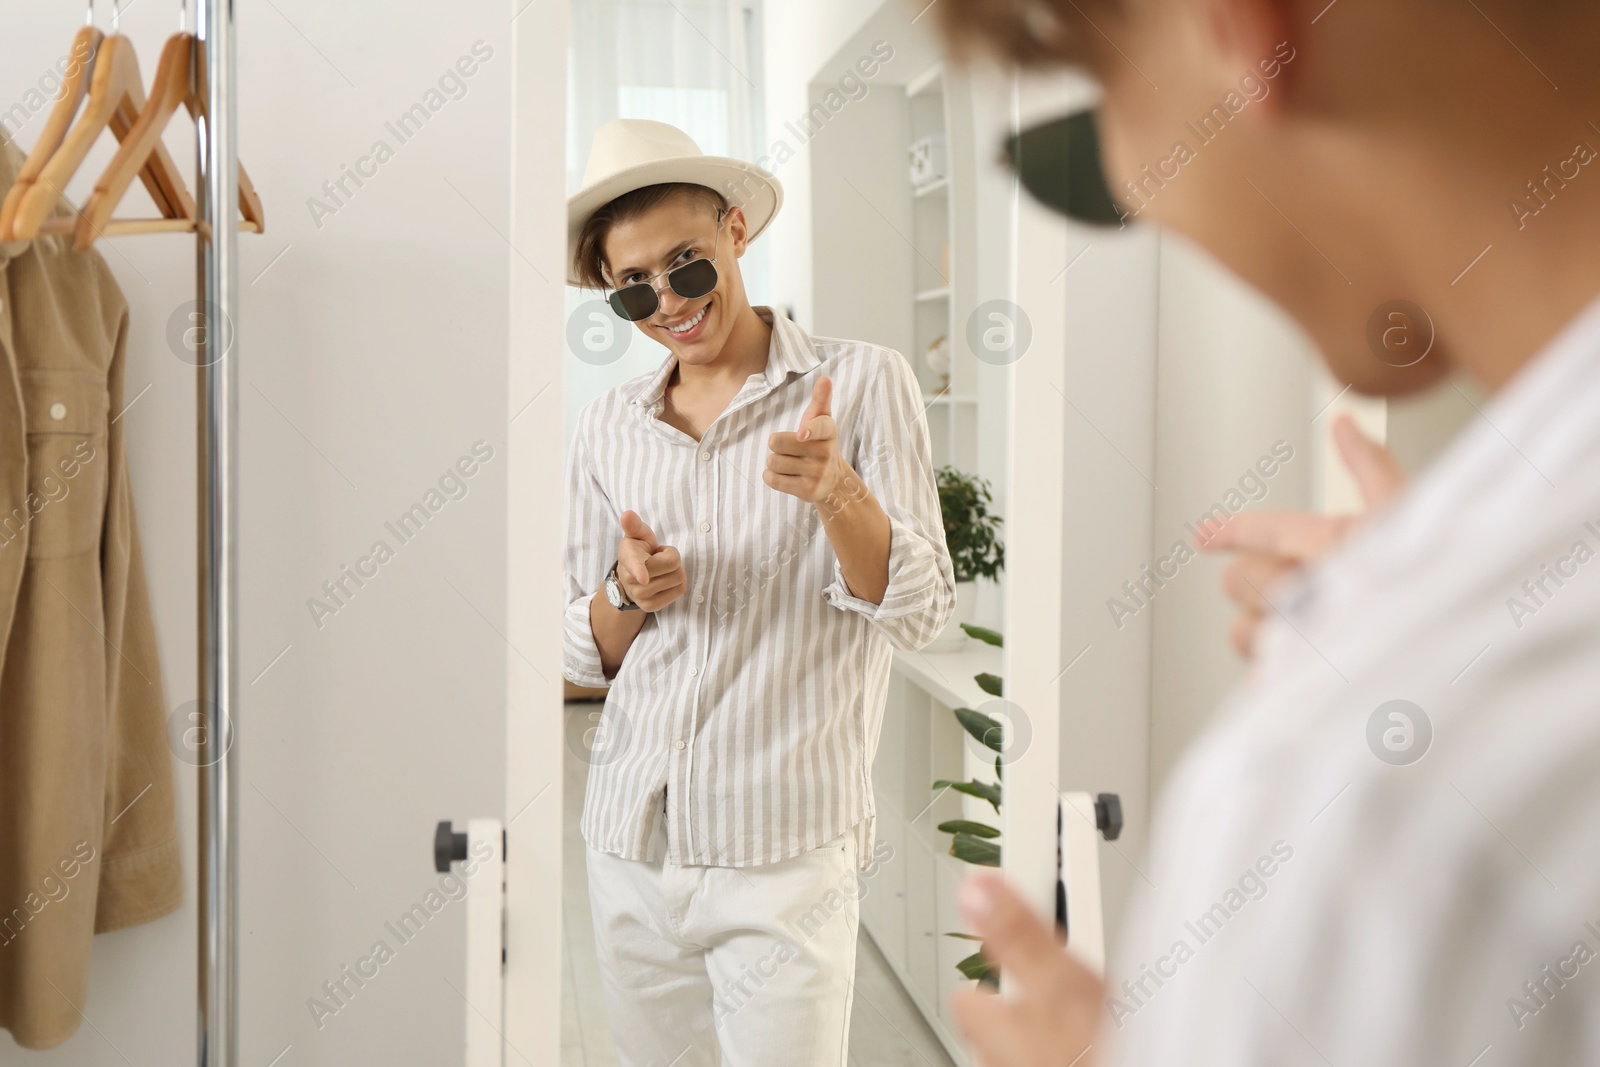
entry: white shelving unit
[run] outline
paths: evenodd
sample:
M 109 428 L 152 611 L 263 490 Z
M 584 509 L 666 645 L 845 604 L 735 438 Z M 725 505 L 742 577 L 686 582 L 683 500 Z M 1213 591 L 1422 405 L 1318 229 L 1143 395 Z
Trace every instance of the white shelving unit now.
M 974 227 L 963 225 L 970 213 L 963 211 L 963 194 L 970 199 L 970 130 L 957 120 L 959 110 L 951 106 L 953 91 L 943 61 L 933 63 L 905 85 L 907 150 L 924 137 L 943 139 L 944 173 L 913 187 L 907 166 L 907 182 L 912 214 L 913 274 L 912 344 L 907 354 L 921 383 L 936 467 L 948 464 L 970 473 L 976 468 L 977 424 L 974 362 L 965 340 L 965 319 L 974 303 L 971 295 Z M 949 370 L 940 374 L 929 367 L 929 351 L 942 337 Z

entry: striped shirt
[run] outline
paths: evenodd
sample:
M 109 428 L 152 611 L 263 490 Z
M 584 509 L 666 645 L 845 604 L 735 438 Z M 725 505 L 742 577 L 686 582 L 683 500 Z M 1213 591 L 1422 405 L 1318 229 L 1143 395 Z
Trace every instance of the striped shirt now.
M 1257 665 L 1207 735 L 1183 757 L 1159 806 L 1137 903 L 1110 971 L 1106 1034 L 1113 1064 L 1261 1067 L 1301 1064 L 1376 1067 L 1600 1064 L 1600 305 L 1597 300 L 1503 388 L 1415 485 L 1339 552 L 1279 590 L 1257 646 Z
M 617 555 L 623 511 L 635 510 L 663 545 L 679 548 L 688 584 L 681 597 L 646 620 L 615 674 L 593 742 L 581 830 L 591 848 L 647 861 L 653 821 L 666 811 L 666 857 L 673 863 L 738 867 L 776 862 L 854 831 L 860 867 L 871 863 L 875 813 L 870 771 L 880 732 L 893 649 L 917 650 L 935 638 L 953 613 L 955 595 L 920 388 L 900 353 L 865 343 L 809 336 L 779 311 L 757 307 L 772 329 L 766 367 L 749 379 L 698 441 L 659 418 L 676 356 L 592 400 L 579 415 L 569 459 L 565 559 L 564 675 L 580 685 L 606 686 L 589 620 L 590 604 Z M 851 596 L 816 507 L 763 482 L 771 433 L 796 430 L 820 375 L 830 375 L 840 451 L 888 515 L 891 530 L 887 588 L 879 605 Z

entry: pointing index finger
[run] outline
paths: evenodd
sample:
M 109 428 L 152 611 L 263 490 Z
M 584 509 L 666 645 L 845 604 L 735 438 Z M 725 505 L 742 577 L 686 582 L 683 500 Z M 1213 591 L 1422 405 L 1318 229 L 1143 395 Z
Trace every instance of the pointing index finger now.
M 1369 508 L 1381 507 L 1405 485 L 1406 475 L 1395 456 L 1382 444 L 1364 434 L 1350 415 L 1342 413 L 1333 425 L 1333 436 L 1346 466 L 1352 474 L 1365 502 Z
M 801 417 L 798 434 L 800 441 L 809 440 L 812 436 L 808 428 L 808 423 L 821 416 L 830 414 L 832 383 L 830 376 L 822 375 L 815 383 L 811 400 Z
M 624 534 L 631 539 L 639 540 L 645 543 L 648 549 L 653 552 L 660 548 L 653 531 L 642 519 L 638 514 L 630 509 L 624 512 L 621 519 L 621 523 Z
M 1205 552 L 1232 549 L 1267 553 L 1295 560 L 1310 560 L 1318 557 L 1340 538 L 1351 520 L 1349 516 L 1327 516 L 1302 512 L 1279 511 L 1239 512 L 1220 524 L 1210 524 L 1196 530 L 1196 544 Z

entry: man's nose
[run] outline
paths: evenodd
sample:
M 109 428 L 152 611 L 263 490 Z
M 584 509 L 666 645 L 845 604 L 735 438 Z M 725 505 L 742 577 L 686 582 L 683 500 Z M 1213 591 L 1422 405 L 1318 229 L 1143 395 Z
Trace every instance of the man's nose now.
M 681 314 L 688 302 L 685 298 L 681 297 L 666 284 L 658 293 L 658 298 L 662 315 L 668 318 L 672 318 Z

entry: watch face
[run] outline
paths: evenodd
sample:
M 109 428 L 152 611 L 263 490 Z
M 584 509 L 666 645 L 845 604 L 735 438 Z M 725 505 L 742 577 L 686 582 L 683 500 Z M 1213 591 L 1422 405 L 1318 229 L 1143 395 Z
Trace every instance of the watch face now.
M 625 592 L 622 588 L 614 570 L 605 578 L 605 589 L 608 600 L 614 608 L 620 611 L 639 610 L 638 606 L 627 599 Z

